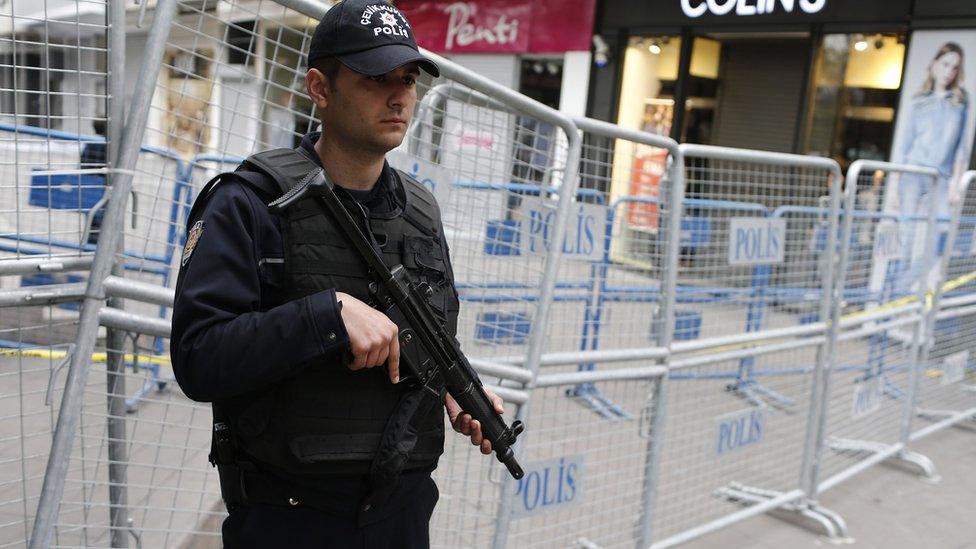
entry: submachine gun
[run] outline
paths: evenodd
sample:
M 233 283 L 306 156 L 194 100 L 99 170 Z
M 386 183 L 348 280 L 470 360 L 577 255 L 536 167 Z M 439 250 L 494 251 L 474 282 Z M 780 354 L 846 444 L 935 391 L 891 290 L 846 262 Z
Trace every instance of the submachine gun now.
M 498 460 L 504 464 L 515 479 L 521 479 L 525 473 L 517 461 L 512 446 L 524 428 L 522 421 L 516 421 L 509 427 L 500 416 L 495 413 L 492 403 L 455 338 L 447 333 L 430 308 L 427 298 L 431 289 L 427 284 L 414 282 L 401 264 L 389 269 L 335 193 L 334 184 L 322 169 L 270 204 L 272 211 L 281 211 L 302 200 L 312 197 L 325 208 L 378 280 L 370 285 L 379 310 L 383 311 L 398 327 L 401 350 L 401 366 L 428 397 L 443 402 L 445 389 L 464 411 L 480 422 L 482 433 L 490 442 Z M 401 382 L 410 382 L 404 375 Z

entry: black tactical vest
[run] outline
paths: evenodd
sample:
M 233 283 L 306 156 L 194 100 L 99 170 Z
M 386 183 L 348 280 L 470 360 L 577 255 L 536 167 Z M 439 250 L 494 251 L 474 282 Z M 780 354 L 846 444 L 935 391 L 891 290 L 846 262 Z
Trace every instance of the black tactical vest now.
M 402 384 L 392 385 L 384 367 L 351 371 L 339 355 L 308 366 L 298 375 L 271 387 L 231 420 L 243 457 L 293 476 L 320 477 L 366 473 L 380 443 L 382 433 L 403 392 L 411 389 Z M 415 279 L 426 281 L 434 291 L 429 300 L 452 336 L 456 334 L 459 300 L 447 267 L 439 210 L 432 194 L 422 184 L 395 169 L 398 208 L 389 213 L 370 214 L 338 186 L 336 191 L 365 234 L 370 235 L 388 267 L 402 264 Z M 281 215 L 285 269 L 288 275 L 290 300 L 334 288 L 372 305 L 369 284 L 375 280 L 353 247 L 318 201 L 310 199 L 300 202 Z M 276 182 L 282 195 L 318 166 L 301 151 L 278 149 L 250 156 L 236 172 L 241 180 L 254 186 L 254 171 Z M 443 451 L 444 433 L 443 406 L 436 405 L 420 423 L 420 436 L 407 468 L 431 467 Z

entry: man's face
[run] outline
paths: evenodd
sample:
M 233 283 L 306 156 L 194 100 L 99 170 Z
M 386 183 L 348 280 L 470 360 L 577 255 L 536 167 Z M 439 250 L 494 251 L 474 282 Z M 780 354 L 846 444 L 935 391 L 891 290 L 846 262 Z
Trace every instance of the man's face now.
M 346 147 L 355 147 L 362 151 L 384 155 L 402 142 L 412 117 L 417 98 L 416 85 L 419 69 L 416 63 L 409 63 L 381 76 L 371 77 L 360 74 L 342 65 L 331 87 L 323 76 L 320 80 L 307 77 L 309 92 L 321 112 L 324 133 Z

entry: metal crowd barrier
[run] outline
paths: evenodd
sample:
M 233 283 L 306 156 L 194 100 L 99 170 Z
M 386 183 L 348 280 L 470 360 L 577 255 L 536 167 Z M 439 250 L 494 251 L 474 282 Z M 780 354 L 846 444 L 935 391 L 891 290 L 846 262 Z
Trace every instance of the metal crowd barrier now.
M 915 410 L 916 417 L 910 439 L 915 441 L 951 426 L 976 419 L 976 377 L 974 373 L 974 342 L 972 335 L 976 329 L 976 261 L 973 246 L 976 227 L 976 170 L 964 173 L 956 192 L 951 228 L 941 255 L 943 275 L 940 293 L 934 297 L 926 322 L 927 333 L 918 380 L 919 385 Z
M 103 159 L 117 150 L 121 123 L 116 79 L 107 60 L 112 46 L 104 40 L 110 30 L 104 1 L 90 1 L 84 10 L 93 16 L 78 20 L 48 18 L 48 10 L 60 9 L 64 3 L 47 0 L 26 3 L 7 2 L 0 6 L 0 177 L 0 441 L 0 514 L 0 547 L 24 545 L 30 531 L 57 418 L 53 411 L 63 400 L 64 365 L 75 346 L 79 302 L 84 290 L 84 281 L 91 268 L 94 248 L 81 245 L 87 241 L 85 211 L 104 198 L 102 181 L 113 178 Z M 85 487 L 74 485 L 65 490 L 66 507 L 74 520 L 80 520 L 79 507 L 70 503 L 84 498 Z M 106 127 L 100 143 L 72 139 L 65 136 L 93 133 L 95 125 Z M 45 134 L 33 133 L 22 128 L 44 128 Z
M 118 161 L 111 168 L 121 175 L 112 185 L 83 303 L 66 389 L 31 538 L 31 546 L 44 547 L 56 540 L 109 539 L 117 546 L 136 539 L 142 544 L 166 546 L 217 535 L 222 512 L 214 473 L 207 462 L 210 407 L 188 401 L 177 389 L 144 395 L 137 413 L 126 417 L 118 407 L 106 414 L 87 405 L 93 397 L 115 402 L 128 377 L 120 367 L 126 360 L 159 365 L 168 376 L 169 310 L 186 213 L 198 188 L 211 174 L 229 167 L 242 157 L 290 139 L 313 127 L 315 113 L 297 86 L 305 73 L 299 61 L 302 46 L 327 7 L 316 2 L 221 2 L 215 10 L 197 3 L 162 0 L 156 4 Z M 443 105 L 430 127 L 437 131 L 415 139 L 438 154 L 435 162 L 410 154 L 396 162 L 420 162 L 447 177 L 445 221 L 456 275 L 471 306 L 462 314 L 459 334 L 489 385 L 515 405 L 512 414 L 524 416 L 533 377 L 548 342 L 544 331 L 555 297 L 560 247 L 576 188 L 580 138 L 572 121 L 556 112 L 442 59 L 442 78 L 430 85 L 450 85 L 490 96 L 505 108 L 453 100 Z M 431 529 L 448 533 L 440 524 L 508 517 L 510 505 L 503 492 L 494 463 L 463 446 L 453 450 L 465 458 L 446 456 L 436 474 L 443 497 Z M 546 214 L 537 228 L 548 239 L 538 248 L 500 262 L 484 249 L 499 240 L 486 234 L 470 239 L 471 219 L 484 210 L 482 185 L 497 186 L 502 198 L 494 211 L 500 220 L 516 219 L 518 207 L 535 198 L 534 208 Z M 159 176 L 137 162 L 138 150 L 146 145 L 171 149 L 185 162 L 177 174 Z M 85 508 L 109 511 L 69 520 L 74 507 L 61 501 L 69 485 L 86 486 Z M 158 267 L 143 258 L 125 270 L 127 250 L 154 251 L 169 250 L 165 276 L 150 277 Z M 112 393 L 91 384 L 102 365 L 86 360 L 95 351 L 121 357 L 111 363 Z M 126 226 L 129 193 L 136 193 L 143 231 Z M 519 367 L 485 363 L 493 354 L 513 354 L 523 357 Z M 94 427 L 106 423 L 115 435 L 105 440 Z M 96 338 L 99 325 L 111 328 L 107 341 Z M 280 117 L 275 128 L 262 126 L 260 121 Z M 508 331 L 508 343 L 490 334 Z M 108 304 L 95 296 L 110 295 Z M 498 297 L 511 309 L 499 308 Z
M 698 339 L 678 340 L 676 326 L 669 365 L 669 394 L 662 433 L 662 455 L 658 479 L 654 547 L 669 547 L 774 508 L 803 507 L 802 513 L 817 514 L 806 504 L 804 479 L 814 465 L 805 458 L 812 449 L 813 418 L 817 417 L 817 387 L 827 363 L 826 319 L 831 302 L 835 249 L 840 206 L 841 178 L 839 166 L 829 159 L 694 145 L 680 145 L 686 175 L 682 219 L 704 220 L 680 225 L 700 233 L 683 238 L 675 304 L 678 317 L 695 314 L 700 320 Z M 825 228 L 822 246 L 814 236 Z M 724 198 L 732 192 L 738 197 L 735 202 Z
M 913 463 L 931 477 L 934 471 L 928 459 L 907 450 L 925 333 L 926 297 L 930 289 L 939 292 L 934 276 L 938 276 L 939 262 L 935 261 L 938 200 L 933 200 L 939 174 L 933 169 L 857 160 L 847 172 L 847 195 L 841 253 L 839 261 L 839 293 L 843 293 L 847 280 L 862 280 L 872 299 L 843 301 L 834 305 L 842 323 L 831 357 L 831 368 L 825 384 L 819 431 L 817 489 L 812 495 L 832 487 L 874 463 L 893 458 Z M 919 200 L 919 212 L 902 210 L 896 223 L 874 223 L 872 262 L 859 265 L 851 262 L 853 228 L 858 219 L 857 197 L 869 187 L 875 190 L 878 177 L 884 179 L 877 211 L 890 210 L 896 185 L 915 184 L 930 200 Z
M 934 477 L 933 464 L 909 449 L 912 442 L 976 415 L 971 359 L 976 315 L 976 192 L 967 173 L 951 214 L 930 198 L 925 211 L 902 212 L 891 193 L 901 182 L 932 198 L 939 188 L 934 170 L 860 161 L 850 167 L 845 186 L 837 163 L 821 158 L 691 145 L 589 119 L 571 119 L 439 57 L 442 78 L 420 80 L 416 115 L 404 144 L 387 159 L 431 187 L 440 202 L 462 304 L 458 337 L 483 379 L 529 427 L 516 447 L 527 474 L 517 483 L 460 437 L 450 437 L 435 477 L 442 495 L 431 522 L 432 545 L 450 547 L 671 547 L 770 510 L 790 512 L 810 520 L 836 541 L 849 535 L 843 517 L 817 504 L 820 493 L 887 459 L 909 460 Z M 1 503 L 15 518 L 0 528 L 0 545 L 63 546 L 184 546 L 216 542 L 224 512 L 215 471 L 208 465 L 210 406 L 189 401 L 170 380 L 170 316 L 189 209 L 203 183 L 255 151 L 292 144 L 317 125 L 315 110 L 302 91 L 302 51 L 326 6 L 311 0 L 160 1 L 132 16 L 151 24 L 131 94 L 122 87 L 125 41 L 125 5 L 104 3 L 105 24 L 90 29 L 107 35 L 107 47 L 84 43 L 66 45 L 106 57 L 105 72 L 77 70 L 105 82 L 105 93 L 71 92 L 81 101 L 106 100 L 107 139 L 90 136 L 81 110 L 57 130 L 53 112 L 26 120 L 0 111 L 0 194 L 12 208 L 0 223 L 0 321 L 3 371 L 5 418 L 23 451 L 8 460 L 0 481 L 14 496 Z M 110 149 L 102 168 L 81 166 L 83 144 L 105 141 Z M 132 97 L 123 128 L 120 102 L 109 97 Z M 29 24 L 89 24 L 54 22 L 39 16 Z

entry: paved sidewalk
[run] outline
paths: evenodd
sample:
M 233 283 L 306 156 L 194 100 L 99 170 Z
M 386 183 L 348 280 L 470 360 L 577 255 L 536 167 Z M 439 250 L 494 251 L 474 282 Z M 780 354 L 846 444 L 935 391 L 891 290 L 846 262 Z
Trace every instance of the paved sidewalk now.
M 821 500 L 824 506 L 839 513 L 846 521 L 856 549 L 976 549 L 976 424 L 962 427 L 951 428 L 935 434 L 912 445 L 912 449 L 927 455 L 935 462 L 942 481 L 934 485 L 893 466 L 882 465 L 871 469 L 825 493 Z M 813 547 L 832 547 L 830 543 L 805 529 L 768 516 L 759 516 L 684 545 L 687 549 L 773 548 L 803 549 Z

